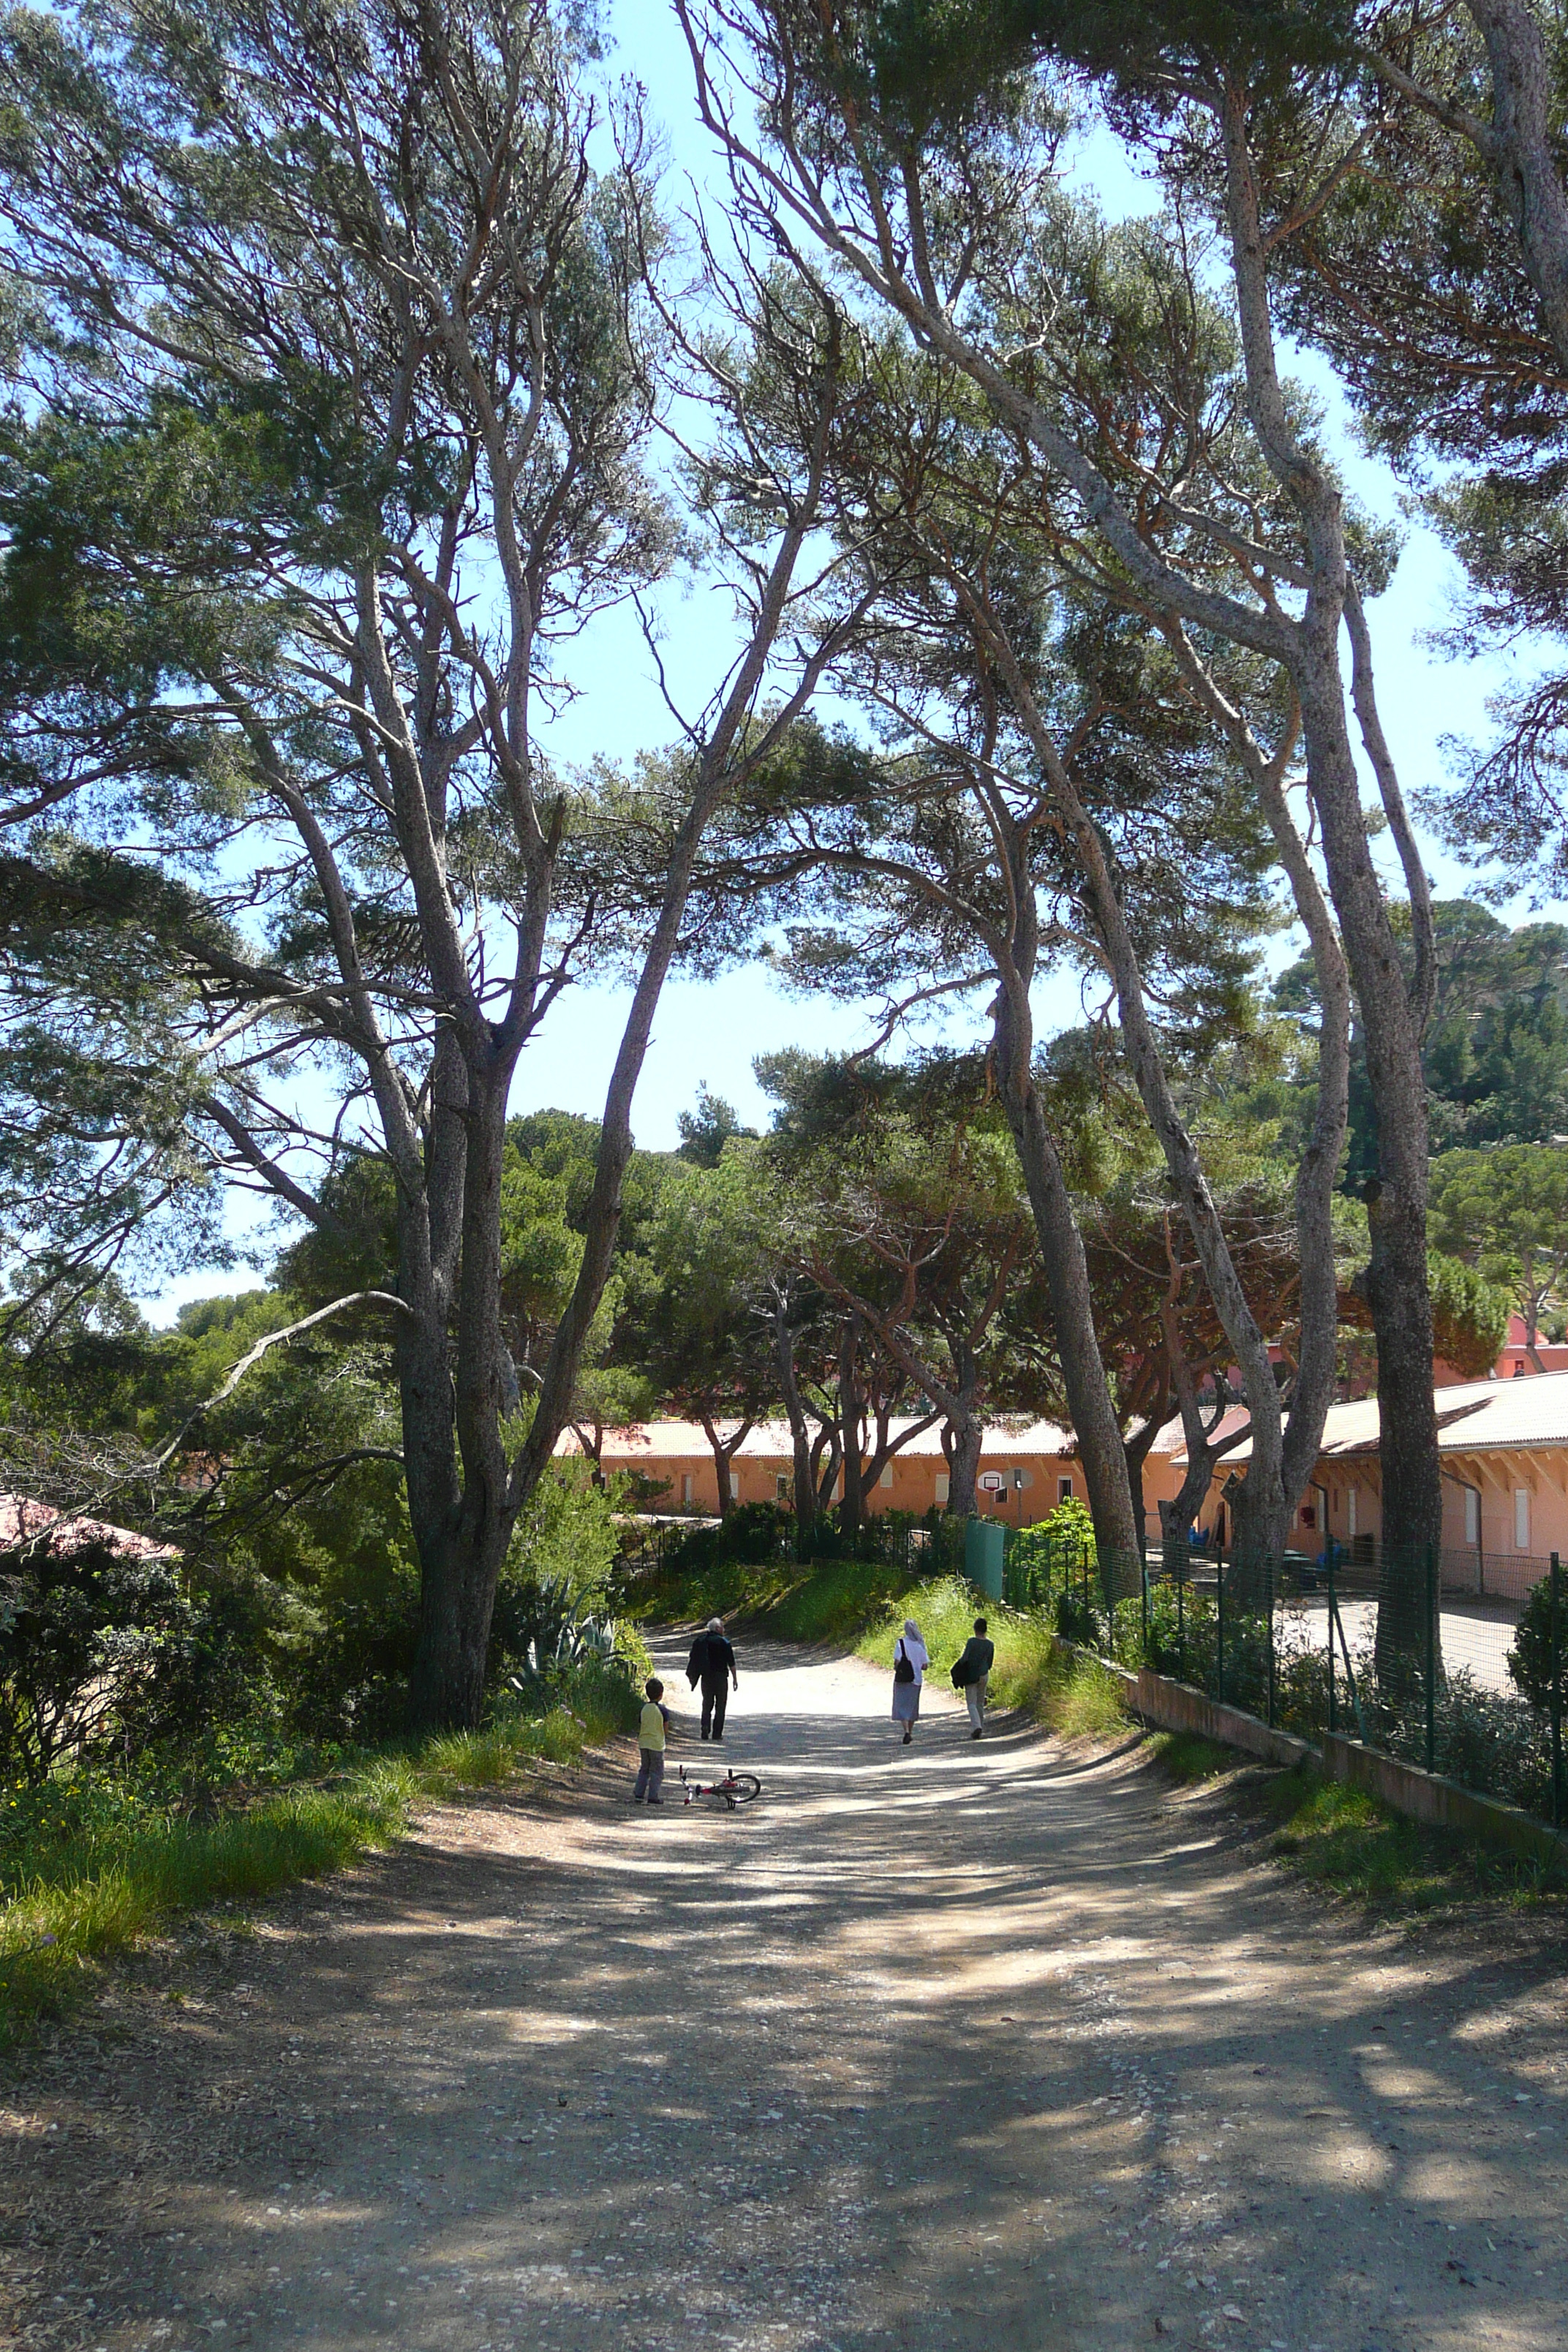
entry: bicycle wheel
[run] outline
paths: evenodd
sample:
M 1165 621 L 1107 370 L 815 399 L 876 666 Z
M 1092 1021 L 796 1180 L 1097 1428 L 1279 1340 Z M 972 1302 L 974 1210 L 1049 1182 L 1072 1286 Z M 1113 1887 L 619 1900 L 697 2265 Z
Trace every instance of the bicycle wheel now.
M 761 1782 L 757 1776 L 748 1773 L 735 1773 L 729 1778 L 728 1791 L 731 1804 L 735 1806 L 745 1805 L 755 1800 L 761 1794 Z

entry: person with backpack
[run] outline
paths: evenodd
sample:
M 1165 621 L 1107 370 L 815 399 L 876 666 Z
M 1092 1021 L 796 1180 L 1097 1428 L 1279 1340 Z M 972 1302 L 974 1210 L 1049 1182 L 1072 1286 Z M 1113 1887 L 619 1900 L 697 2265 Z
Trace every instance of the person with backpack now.
M 700 1682 L 702 1702 L 700 1739 L 722 1742 L 728 1696 L 731 1685 L 738 1691 L 738 1674 L 733 1648 L 724 1633 L 721 1620 L 714 1615 L 692 1645 L 686 1668 L 689 1683 L 694 1689 Z
M 902 1745 L 912 1742 L 914 1722 L 918 1719 L 923 1675 L 930 1659 L 917 1624 L 910 1619 L 906 1619 L 903 1632 L 895 1647 L 893 1665 L 892 1720 L 904 1726 Z
M 978 1616 L 973 1622 L 973 1633 L 952 1672 L 954 1685 L 963 1689 L 972 1728 L 971 1738 L 976 1741 L 983 1737 L 988 1675 L 994 1663 L 994 1647 L 987 1636 L 987 1620 Z

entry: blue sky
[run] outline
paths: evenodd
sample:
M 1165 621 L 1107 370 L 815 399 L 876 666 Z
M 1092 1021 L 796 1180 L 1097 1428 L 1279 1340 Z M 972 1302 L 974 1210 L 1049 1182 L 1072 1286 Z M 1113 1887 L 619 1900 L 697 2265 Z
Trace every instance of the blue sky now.
M 754 1054 L 791 1042 L 823 1050 L 861 1041 L 870 1028 L 839 1008 L 788 999 L 762 969 L 752 968 L 705 987 L 677 982 L 667 989 L 637 1103 L 637 1139 L 654 1149 L 677 1140 L 676 1118 L 703 1080 L 756 1122 L 766 1115 L 749 1067 Z M 1389 593 L 1371 609 L 1384 719 L 1408 795 L 1442 775 L 1441 737 L 1483 730 L 1485 696 L 1500 674 L 1497 667 L 1455 664 L 1422 645 L 1423 635 L 1442 623 L 1458 578 L 1458 568 L 1431 531 L 1406 524 L 1407 542 Z M 517 1085 L 520 1109 L 552 1105 L 592 1113 L 600 1107 L 626 1002 L 619 991 L 582 992 L 550 1033 L 530 1048 Z M 625 0 L 613 17 L 621 39 L 616 61 L 647 85 L 652 110 L 667 130 L 675 170 L 700 184 L 715 171 L 693 107 L 689 60 L 672 11 L 652 0 Z M 564 756 L 626 759 L 668 730 L 636 628 L 625 619 L 605 624 L 595 645 L 616 681 L 614 695 L 591 694 L 576 706 L 558 741 Z M 1297 369 L 1330 404 L 1346 476 L 1364 503 L 1384 518 L 1400 514 L 1398 490 L 1389 471 L 1360 452 L 1338 384 L 1315 354 L 1305 353 Z M 1108 135 L 1088 142 L 1078 168 L 1109 212 L 1118 216 L 1153 206 L 1157 194 Z M 673 675 L 690 685 L 708 675 L 713 611 L 702 599 L 671 610 L 666 654 Z M 1041 1021 L 1055 1027 L 1077 1016 L 1077 981 L 1057 981 L 1042 990 Z M 1428 864 L 1441 893 L 1459 896 L 1474 879 L 1427 838 Z M 1295 950 L 1281 942 L 1280 961 Z
M 745 967 L 708 984 L 674 980 L 665 988 L 636 1106 L 638 1143 L 663 1150 L 678 1141 L 677 1119 L 704 1082 L 755 1125 L 764 1122 L 767 1106 L 751 1074 L 754 1055 L 790 1044 L 822 1052 L 865 1043 L 872 1024 L 838 1006 L 789 998 L 762 967 Z M 1486 696 L 1503 676 L 1500 663 L 1457 664 L 1423 641 L 1445 619 L 1458 580 L 1458 568 L 1431 532 L 1405 521 L 1406 543 L 1389 592 L 1371 608 L 1383 717 L 1407 795 L 1443 776 L 1442 737 L 1484 732 Z M 668 740 L 673 730 L 634 614 L 607 615 L 578 646 L 574 667 L 584 691 L 549 733 L 550 756 L 567 764 L 600 757 L 619 764 Z M 622 989 L 584 986 L 568 992 L 522 1058 L 512 1101 L 517 1111 L 552 1106 L 597 1117 L 624 1023 L 628 995 Z M 684 183 L 718 189 L 720 175 L 694 111 L 689 60 L 671 9 L 660 0 L 621 0 L 610 18 L 619 39 L 613 64 L 640 79 L 669 143 L 672 202 L 680 202 Z M 717 595 L 698 592 L 667 607 L 662 656 L 679 701 L 700 708 L 722 668 L 729 606 Z M 1399 491 L 1390 473 L 1360 451 L 1337 384 L 1315 354 L 1300 354 L 1299 370 L 1328 404 L 1343 470 L 1355 493 L 1380 517 L 1399 516 Z M 1110 214 L 1119 216 L 1153 206 L 1155 193 L 1108 135 L 1087 141 L 1076 168 Z M 237 1269 L 228 1275 L 190 1274 L 143 1305 L 161 1321 L 187 1298 L 260 1278 Z M 1080 1017 L 1077 979 L 1062 976 L 1043 983 L 1037 1015 L 1046 1032 Z M 1463 896 L 1475 879 L 1427 838 L 1428 864 L 1440 895 Z M 240 1196 L 232 1220 L 235 1234 L 256 1234 L 260 1204 Z M 973 1035 L 983 997 L 950 1014 L 948 1034 Z M 1295 949 L 1283 939 L 1271 961 L 1284 961 Z

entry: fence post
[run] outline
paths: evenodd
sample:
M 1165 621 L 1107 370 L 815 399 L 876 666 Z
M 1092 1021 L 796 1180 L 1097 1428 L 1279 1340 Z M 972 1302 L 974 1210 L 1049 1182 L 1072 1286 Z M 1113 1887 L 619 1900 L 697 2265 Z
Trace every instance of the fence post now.
M 1563 1825 L 1563 1800 L 1562 1739 L 1561 1569 L 1557 1551 L 1551 1554 L 1550 1618 L 1552 1680 L 1551 1709 L 1553 1826 L 1560 1831 Z
M 1140 1665 L 1146 1664 L 1149 1645 L 1149 1575 L 1147 1562 L 1145 1558 L 1141 1563 L 1141 1650 Z
M 1178 1658 L 1178 1677 L 1184 1682 L 1185 1676 L 1184 1636 L 1184 1592 L 1186 1559 L 1179 1559 L 1177 1574 Z
M 1225 1565 L 1222 1554 L 1216 1546 L 1216 1698 L 1221 1705 L 1225 1703 Z
M 1426 1548 L 1426 1768 L 1429 1773 L 1435 1769 L 1435 1695 L 1436 1604 L 1436 1548 L 1429 1544 Z
M 1335 1602 L 1333 1599 L 1333 1543 L 1323 1545 L 1328 1570 L 1328 1729 L 1338 1731 L 1340 1720 L 1333 1685 L 1333 1626 L 1335 1622 Z
M 1274 1631 L 1275 1563 L 1273 1556 L 1269 1554 L 1266 1566 L 1267 1721 L 1271 1729 L 1276 1725 L 1276 1662 Z

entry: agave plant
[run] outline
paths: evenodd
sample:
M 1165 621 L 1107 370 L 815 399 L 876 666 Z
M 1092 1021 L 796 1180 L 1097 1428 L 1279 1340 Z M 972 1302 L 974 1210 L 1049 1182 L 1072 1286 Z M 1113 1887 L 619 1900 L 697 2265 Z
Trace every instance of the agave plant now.
M 632 1663 L 619 1653 L 617 1622 L 581 1608 L 574 1599 L 565 1579 L 553 1579 L 540 1585 L 532 1612 L 533 1630 L 523 1651 L 523 1678 L 510 1677 L 514 1689 L 523 1690 L 530 1684 L 543 1684 L 591 1663 L 608 1670 L 631 1674 Z

